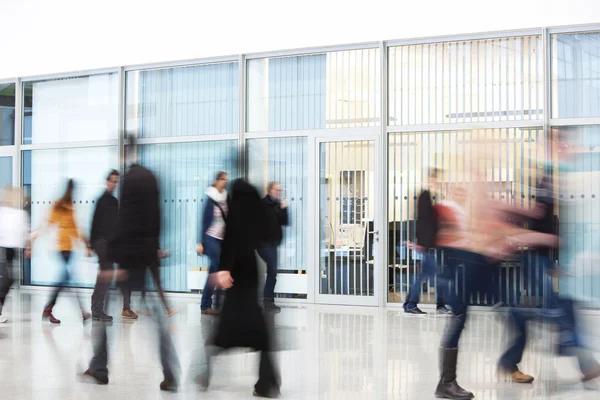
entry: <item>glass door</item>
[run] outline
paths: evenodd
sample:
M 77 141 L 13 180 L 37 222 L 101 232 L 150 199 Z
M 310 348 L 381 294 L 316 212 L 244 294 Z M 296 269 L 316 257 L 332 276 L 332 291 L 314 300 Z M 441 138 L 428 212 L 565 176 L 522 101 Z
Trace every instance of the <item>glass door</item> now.
M 319 209 L 318 220 L 318 259 L 319 268 L 316 278 L 316 303 L 337 304 L 368 305 L 376 306 L 379 302 L 381 266 L 380 255 L 379 227 L 383 201 L 378 196 L 382 181 L 378 159 L 378 137 L 361 138 L 360 139 L 332 141 L 329 139 L 317 140 L 318 168 L 318 186 L 317 193 Z

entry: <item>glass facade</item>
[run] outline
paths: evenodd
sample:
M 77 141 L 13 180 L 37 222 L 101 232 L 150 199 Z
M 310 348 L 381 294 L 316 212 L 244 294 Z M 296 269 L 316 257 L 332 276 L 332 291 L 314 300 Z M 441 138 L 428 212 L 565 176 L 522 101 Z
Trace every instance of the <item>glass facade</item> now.
M 444 200 L 455 187 L 485 187 L 490 197 L 529 209 L 535 203 L 536 185 L 544 171 L 553 174 L 558 198 L 555 214 L 564 246 L 554 258 L 570 274 L 554 279 L 560 292 L 600 304 L 600 283 L 596 266 L 600 261 L 600 190 L 596 190 L 600 136 L 600 30 L 550 29 L 497 34 L 345 46 L 328 49 L 226 58 L 197 65 L 130 67 L 94 74 L 55 78 L 0 83 L 0 184 L 10 184 L 15 176 L 26 192 L 34 229 L 41 225 L 52 202 L 58 198 L 68 177 L 78 182 L 75 208 L 80 229 L 87 233 L 96 198 L 101 194 L 107 170 L 119 167 L 124 131 L 139 137 L 138 160 L 156 173 L 160 183 L 163 226 L 161 244 L 172 256 L 163 261 L 161 271 L 166 290 L 182 292 L 203 289 L 209 260 L 195 254 L 206 188 L 219 170 L 227 171 L 231 179 L 244 176 L 264 194 L 269 181 L 281 182 L 289 206 L 290 220 L 280 247 L 276 296 L 324 302 L 329 294 L 358 305 L 361 296 L 375 299 L 368 304 L 401 303 L 420 268 L 420 258 L 404 244 L 415 239 L 416 201 L 434 167 L 442 172 L 433 190 L 436 201 Z M 543 294 L 534 286 L 537 270 L 518 255 L 503 261 L 496 274 L 495 296 L 470 299 L 475 304 L 485 305 L 498 300 L 517 305 L 537 306 Z M 24 263 L 23 284 L 52 285 L 57 266 L 51 231 L 35 247 L 32 260 Z M 96 264 L 78 252 L 75 285 L 92 285 Z M 435 279 L 422 285 L 421 302 L 435 302 Z
M 224 63 L 176 68 L 135 71 L 127 73 L 127 94 L 126 125 L 129 132 L 135 134 L 140 138 L 155 138 L 175 136 L 193 136 L 237 133 L 239 129 L 239 82 L 238 63 Z
M 266 195 L 269 182 L 279 182 L 283 191 L 282 196 L 288 204 L 289 225 L 283 228 L 283 241 L 279 248 L 278 269 L 278 276 L 275 290 L 277 297 L 285 297 L 306 298 L 309 284 L 306 273 L 310 264 L 306 251 L 308 246 L 307 199 L 308 180 L 307 165 L 307 137 L 291 137 L 289 138 L 253 139 L 247 140 L 247 155 L 248 171 L 247 176 L 250 182 L 256 186 L 262 194 Z
M 26 198 L 30 198 L 30 203 L 26 205 L 30 210 L 32 228 L 36 230 L 43 229 L 43 234 L 35 241 L 31 259 L 26 261 L 23 275 L 25 284 L 38 285 L 51 285 L 56 282 L 62 269 L 57 244 L 56 230 L 52 227 L 47 227 L 47 220 L 53 203 L 63 195 L 68 178 L 73 179 L 76 185 L 74 193 L 74 206 L 76 222 L 79 230 L 89 238 L 92 218 L 96 201 L 104 192 L 107 173 L 117 165 L 117 146 L 42 150 L 24 151 L 23 156 L 23 173 L 22 180 Z M 87 257 L 85 243 L 79 241 L 75 245 L 71 259 L 72 283 L 77 286 L 93 286 L 96 280 L 97 270 L 96 259 Z
M 249 132 L 272 131 L 307 130 L 331 128 L 370 127 L 379 125 L 381 112 L 380 101 L 380 57 L 378 49 L 362 49 L 292 57 L 255 59 L 249 61 L 247 66 L 248 94 L 248 108 L 247 123 Z
M 200 241 L 199 234 L 202 228 L 202 212 L 205 199 L 205 192 L 219 171 L 225 171 L 232 177 L 238 177 L 237 140 L 224 140 L 187 143 L 157 144 L 142 145 L 138 149 L 138 161 L 155 173 L 159 183 L 161 205 L 162 229 L 160 241 L 162 247 L 170 252 L 170 256 L 161 262 L 162 281 L 165 290 L 182 292 L 201 289 L 204 285 L 209 262 L 207 257 L 199 257 L 196 253 L 196 244 Z
M 13 83 L 0 83 L 0 146 L 14 145 L 15 119 L 16 114 L 15 105 L 15 89 L 16 85 Z
M 600 117 L 600 32 L 581 32 L 570 34 L 557 34 L 552 36 L 552 115 L 555 118 Z
M 23 144 L 59 144 L 73 142 L 83 142 L 116 139 L 118 126 L 118 91 L 119 83 L 117 74 L 112 73 L 73 78 L 50 80 L 25 83 L 23 87 L 25 102 L 23 121 Z
M 409 45 L 389 48 L 389 125 L 416 125 L 498 121 L 529 120 L 541 119 L 543 112 L 543 61 L 541 47 L 541 35 L 532 36 Z
M 491 198 L 530 209 L 535 205 L 536 184 L 543 171 L 547 142 L 541 128 L 511 128 L 466 131 L 458 129 L 454 131 L 413 132 L 390 134 L 389 155 L 390 162 L 388 211 L 389 221 L 389 246 L 388 261 L 390 268 L 388 275 L 389 301 L 403 302 L 419 270 L 421 256 L 406 246 L 407 241 L 416 242 L 417 198 L 424 189 L 430 190 L 434 202 L 445 200 L 454 189 L 460 187 L 469 191 L 484 184 L 485 192 Z M 508 303 L 518 303 L 527 291 L 529 282 L 533 281 L 532 270 L 522 265 L 518 258 L 505 260 L 497 275 L 500 297 Z M 423 293 L 423 301 L 435 302 L 435 281 L 429 280 Z M 435 186 L 428 181 L 430 173 L 434 168 L 440 171 Z M 536 299 L 527 297 L 526 302 L 536 303 Z M 477 304 L 488 304 L 487 300 L 482 299 Z

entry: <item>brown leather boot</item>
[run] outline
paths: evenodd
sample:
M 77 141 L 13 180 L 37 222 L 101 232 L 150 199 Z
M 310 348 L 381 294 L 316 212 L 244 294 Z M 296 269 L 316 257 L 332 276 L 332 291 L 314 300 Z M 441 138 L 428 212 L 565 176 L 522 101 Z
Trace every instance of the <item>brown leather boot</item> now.
M 61 321 L 54 317 L 52 313 L 54 304 L 50 304 L 45 307 L 45 308 L 42 315 L 42 318 L 47 318 L 51 323 L 55 324 L 59 324 L 62 322 Z

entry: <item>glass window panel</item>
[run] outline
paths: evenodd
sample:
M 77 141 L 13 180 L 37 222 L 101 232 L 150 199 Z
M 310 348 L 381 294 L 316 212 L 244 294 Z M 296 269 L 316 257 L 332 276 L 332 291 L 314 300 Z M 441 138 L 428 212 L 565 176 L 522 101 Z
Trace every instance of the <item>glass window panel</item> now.
M 96 201 L 102 194 L 105 189 L 106 174 L 118 165 L 116 146 L 73 149 L 23 151 L 23 184 L 27 200 L 26 205 L 30 210 L 33 231 L 43 226 L 50 212 L 51 204 L 61 197 L 65 189 L 67 179 L 72 178 L 75 182 L 74 204 L 76 220 L 79 230 L 89 238 L 92 218 Z M 50 229 L 35 242 L 31 260 L 25 260 L 24 277 L 24 284 L 39 285 L 55 285 L 59 278 L 62 268 L 57 249 L 57 239 L 55 229 Z M 85 256 L 85 244 L 79 241 L 74 248 L 74 253 L 70 262 L 72 285 L 90 287 L 95 284 L 97 272 L 97 260 Z
M 569 273 L 560 275 L 560 292 L 585 302 L 591 302 L 590 306 L 596 307 L 600 305 L 600 238 L 600 124 L 590 126 L 580 126 L 553 128 L 553 149 L 559 187 L 558 193 L 559 203 L 559 230 L 561 241 L 561 247 L 559 253 L 559 265 Z
M 12 185 L 12 178 L 13 170 L 12 165 L 13 161 L 11 156 L 0 156 L 0 191 L 3 186 Z
M 118 123 L 118 73 L 24 83 L 24 93 L 23 144 L 82 142 L 100 140 L 117 139 Z
M 141 138 L 208 135 L 237 133 L 239 129 L 239 84 L 238 63 L 222 63 L 185 67 L 127 72 L 126 111 L 126 129 Z
M 15 119 L 15 84 L 11 83 L 0 83 L 0 146 L 13 145 L 14 143 Z
M 280 183 L 288 205 L 289 219 L 289 225 L 284 228 L 284 239 L 279 248 L 279 259 L 277 284 L 275 288 L 276 295 L 280 297 L 295 297 L 306 298 L 308 284 L 306 272 L 308 262 L 306 250 L 308 226 L 307 217 L 307 137 L 292 137 L 290 138 L 252 139 L 247 141 L 248 167 L 248 177 L 250 182 L 258 187 L 261 193 L 266 194 L 268 183 L 274 181 Z
M 520 120 L 537 120 L 543 118 L 543 70 L 541 36 L 532 36 L 398 46 L 389 48 L 389 125 L 417 125 Z
M 388 201 L 389 245 L 388 261 L 390 266 L 388 277 L 390 302 L 404 302 L 409 288 L 414 282 L 421 256 L 406 247 L 406 241 L 416 242 L 417 198 L 424 189 L 429 188 L 432 193 L 434 203 L 446 199 L 455 187 L 465 187 L 468 191 L 475 186 L 486 185 L 486 191 L 491 198 L 530 209 L 535 203 L 536 184 L 543 171 L 546 148 L 546 140 L 541 128 L 512 128 L 463 131 L 441 131 L 389 134 L 389 197 Z M 520 302 L 526 288 L 525 283 L 531 280 L 532 269 L 519 268 L 515 260 L 504 261 L 498 272 L 498 281 L 494 283 L 495 292 L 472 300 L 475 304 L 494 304 L 491 297 L 501 296 L 507 303 Z M 435 303 L 435 282 L 430 280 L 421 295 L 421 302 Z M 434 168 L 439 170 L 436 184 L 430 188 L 429 175 Z M 531 305 L 537 301 L 529 296 L 527 303 Z M 462 279 L 459 274 L 454 279 Z
M 600 116 L 600 32 L 586 32 L 571 34 L 556 34 L 552 36 L 552 118 L 596 117 Z
M 154 172 L 159 182 L 162 218 L 161 247 L 170 251 L 170 256 L 161 262 L 161 276 L 165 290 L 174 291 L 185 291 L 204 288 L 209 261 L 207 256 L 199 257 L 196 253 L 196 245 L 199 241 L 199 234 L 201 230 L 202 212 L 205 199 L 205 192 L 219 171 L 226 171 L 232 181 L 238 176 L 238 140 L 208 141 L 204 142 L 142 145 L 138 147 L 139 162 Z
M 378 126 L 381 113 L 380 98 L 380 62 L 379 49 L 365 49 L 299 56 L 249 60 L 247 65 L 248 71 L 248 132 L 267 131 L 281 131 L 335 128 L 368 127 Z

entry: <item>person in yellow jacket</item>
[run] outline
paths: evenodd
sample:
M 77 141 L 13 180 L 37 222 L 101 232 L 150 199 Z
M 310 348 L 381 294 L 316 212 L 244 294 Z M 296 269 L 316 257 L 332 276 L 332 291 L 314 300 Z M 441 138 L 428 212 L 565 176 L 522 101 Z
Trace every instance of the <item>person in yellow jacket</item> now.
M 57 248 L 60 257 L 63 262 L 63 268 L 60 281 L 54 290 L 43 312 L 42 318 L 49 320 L 52 323 L 59 324 L 61 321 L 54 317 L 52 311 L 57 299 L 58 295 L 70 280 L 70 272 L 68 266 L 76 239 L 81 240 L 87 245 L 88 255 L 92 254 L 91 248 L 87 239 L 78 229 L 75 219 L 73 203 L 73 194 L 75 185 L 73 180 L 69 179 L 65 193 L 61 198 L 54 203 L 47 221 L 47 225 L 56 227 L 58 239 Z M 90 314 L 84 310 L 81 300 L 78 295 L 77 297 L 84 321 L 90 318 Z M 42 230 L 32 234 L 31 243 L 39 236 Z

